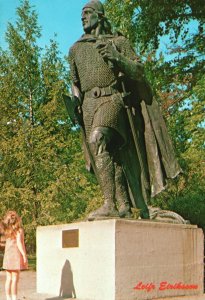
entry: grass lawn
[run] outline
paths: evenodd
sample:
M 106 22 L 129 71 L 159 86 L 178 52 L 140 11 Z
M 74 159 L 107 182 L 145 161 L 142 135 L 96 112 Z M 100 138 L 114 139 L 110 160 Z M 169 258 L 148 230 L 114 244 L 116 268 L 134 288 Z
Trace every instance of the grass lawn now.
M 36 255 L 28 255 L 28 262 L 29 270 L 36 270 Z

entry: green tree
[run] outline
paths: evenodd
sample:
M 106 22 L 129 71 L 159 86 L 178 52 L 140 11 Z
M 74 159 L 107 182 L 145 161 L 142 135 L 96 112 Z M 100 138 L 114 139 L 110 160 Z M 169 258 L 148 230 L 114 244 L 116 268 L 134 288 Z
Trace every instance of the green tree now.
M 203 175 L 205 171 L 204 164 L 205 133 L 204 128 L 204 105 L 205 101 L 204 96 L 205 91 L 204 76 L 204 62 L 205 58 L 204 53 L 205 44 L 204 33 L 205 7 L 202 0 L 191 0 L 185 1 L 169 0 L 126 0 L 122 1 L 116 0 L 105 1 L 108 13 L 108 16 L 114 24 L 115 29 L 120 31 L 130 39 L 138 54 L 144 62 L 147 74 L 157 98 L 160 104 L 176 148 L 176 152 L 185 174 L 180 179 L 176 179 L 170 186 L 167 192 L 161 194 L 153 203 L 165 208 L 173 209 L 192 221 L 199 224 L 205 228 L 204 220 L 205 210 L 204 198 L 205 192 L 204 188 L 205 184 Z M 164 50 L 162 51 L 163 44 L 165 44 Z
M 44 52 L 39 48 L 37 43 L 40 36 L 40 28 L 38 24 L 37 15 L 27 0 L 23 0 L 17 11 L 17 21 L 15 26 L 9 23 L 6 35 L 9 50 L 0 49 L 0 103 L 1 117 L 0 154 L 0 192 L 1 214 L 10 209 L 17 210 L 22 217 L 25 228 L 27 245 L 31 251 L 35 251 L 35 234 L 36 226 L 64 222 L 70 222 L 83 216 L 86 209 L 89 209 L 88 200 L 94 198 L 98 192 L 98 188 L 92 188 L 92 176 L 86 175 L 80 141 L 80 132 L 73 129 L 65 109 L 62 95 L 67 92 L 69 85 L 68 67 L 66 63 L 61 57 L 55 40 L 51 41 Z

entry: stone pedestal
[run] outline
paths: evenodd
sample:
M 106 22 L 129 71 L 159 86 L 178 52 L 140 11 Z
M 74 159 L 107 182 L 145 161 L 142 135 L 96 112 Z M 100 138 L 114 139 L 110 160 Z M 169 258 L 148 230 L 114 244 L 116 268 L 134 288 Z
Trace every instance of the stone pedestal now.
M 54 226 L 38 227 L 37 232 L 37 292 L 68 297 L 75 297 L 80 300 L 142 300 L 166 298 L 180 296 L 203 295 L 203 241 L 204 243 L 202 230 L 192 225 L 180 225 L 139 220 L 135 221 L 119 219 L 106 220 L 90 222 L 83 222 Z

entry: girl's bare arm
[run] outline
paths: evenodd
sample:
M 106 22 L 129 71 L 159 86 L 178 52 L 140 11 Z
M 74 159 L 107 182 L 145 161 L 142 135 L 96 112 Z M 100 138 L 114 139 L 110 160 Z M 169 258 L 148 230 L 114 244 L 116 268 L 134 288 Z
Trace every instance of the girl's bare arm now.
M 20 230 L 17 234 L 16 238 L 17 242 L 17 246 L 19 250 L 23 257 L 24 263 L 28 262 L 27 261 L 26 252 L 24 242 L 24 234 L 22 229 L 20 229 Z

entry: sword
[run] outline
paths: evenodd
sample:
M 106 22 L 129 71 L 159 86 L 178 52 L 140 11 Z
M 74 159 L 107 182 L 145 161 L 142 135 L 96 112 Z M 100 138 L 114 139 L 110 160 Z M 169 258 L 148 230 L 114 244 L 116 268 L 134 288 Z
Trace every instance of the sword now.
M 145 189 L 150 189 L 150 186 L 148 180 L 147 182 L 147 178 L 143 162 L 142 156 L 140 151 L 140 147 L 138 139 L 136 132 L 135 127 L 133 116 L 130 106 L 129 100 L 125 102 L 125 99 L 129 99 L 130 95 L 130 92 L 127 92 L 125 86 L 124 82 L 122 79 L 124 76 L 125 75 L 121 72 L 119 73 L 119 77 L 121 80 L 122 92 L 123 92 L 122 95 L 124 102 L 124 106 L 126 110 L 129 122 L 130 127 L 131 129 L 132 135 L 134 142 L 135 147 L 138 157 L 140 166 L 144 181 L 145 187 Z

